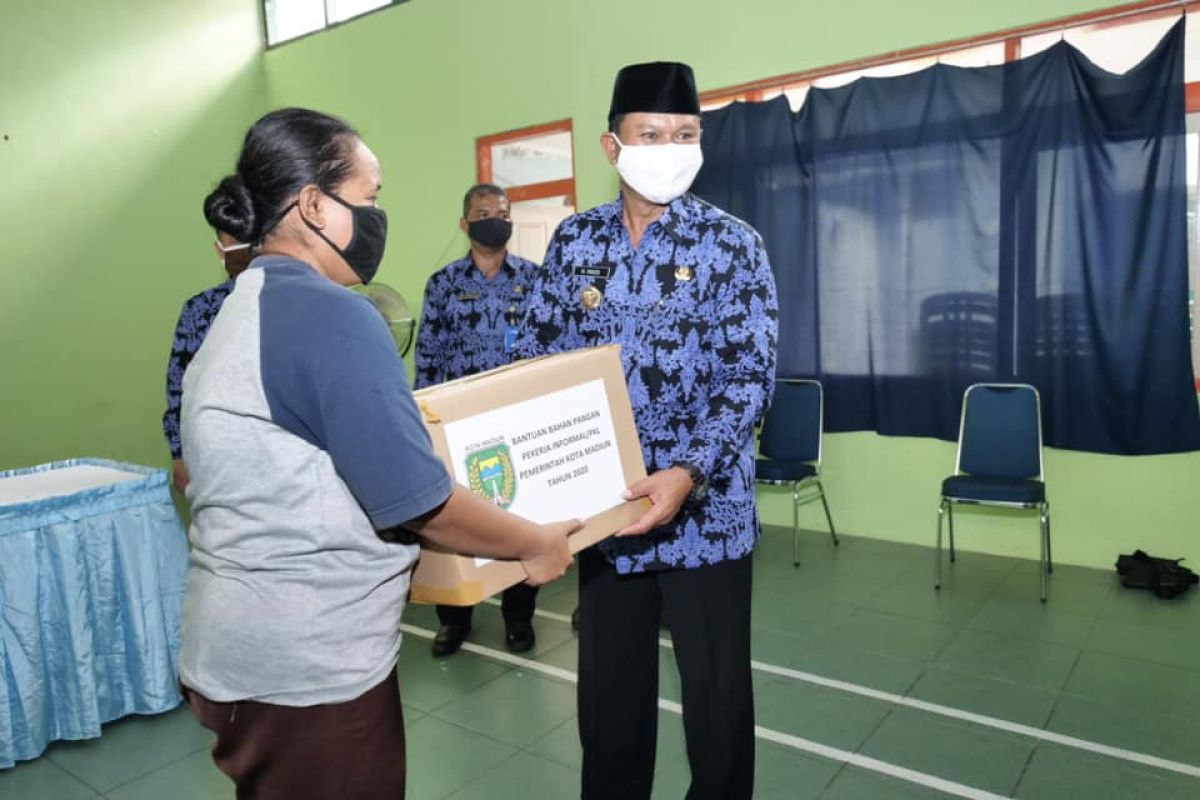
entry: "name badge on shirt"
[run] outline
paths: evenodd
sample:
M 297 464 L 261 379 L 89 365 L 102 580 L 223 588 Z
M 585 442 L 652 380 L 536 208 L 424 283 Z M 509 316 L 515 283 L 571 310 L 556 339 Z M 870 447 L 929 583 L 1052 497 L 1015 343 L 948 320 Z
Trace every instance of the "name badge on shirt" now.
M 585 266 L 575 266 L 573 269 L 573 275 L 581 277 L 593 278 L 597 278 L 605 280 L 610 279 L 614 268 L 612 265 L 587 265 Z
M 506 354 L 510 354 L 513 352 L 518 333 L 518 328 L 515 326 L 510 326 L 505 330 L 504 343 L 504 350 Z
M 464 291 L 459 293 L 457 296 L 457 300 L 464 302 L 476 301 L 480 299 L 480 294 L 475 292 L 468 292 Z

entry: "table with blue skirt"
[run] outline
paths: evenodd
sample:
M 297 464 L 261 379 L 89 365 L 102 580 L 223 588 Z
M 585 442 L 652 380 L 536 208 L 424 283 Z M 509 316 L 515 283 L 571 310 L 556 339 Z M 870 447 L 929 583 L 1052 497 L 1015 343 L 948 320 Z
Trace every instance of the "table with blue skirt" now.
M 188 547 L 186 535 L 171 499 L 167 471 L 97 459 L 77 459 L 0 473 L 0 770 L 40 755 L 53 740 L 97 738 L 103 723 L 128 715 L 166 712 L 180 704 L 177 669 Z

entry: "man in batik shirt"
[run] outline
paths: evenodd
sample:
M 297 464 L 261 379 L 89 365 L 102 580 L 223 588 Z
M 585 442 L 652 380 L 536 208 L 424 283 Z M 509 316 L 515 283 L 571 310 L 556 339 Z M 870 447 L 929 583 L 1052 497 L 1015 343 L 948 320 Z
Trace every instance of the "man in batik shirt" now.
M 699 103 L 691 68 L 683 64 L 658 62 L 625 67 L 616 79 L 603 150 L 622 178 L 619 199 L 564 220 L 552 238 L 516 349 L 522 357 L 619 342 L 649 478 L 630 487 L 628 497 L 647 497 L 652 504 L 642 520 L 580 555 L 578 716 L 583 753 L 583 798 L 650 798 L 655 762 L 660 612 L 670 630 L 681 680 L 684 723 L 692 780 L 688 798 L 750 799 L 754 772 L 754 720 L 750 662 L 751 553 L 759 534 L 754 491 L 754 430 L 773 392 L 777 334 L 777 295 L 762 240 L 750 226 L 686 192 L 701 166 Z
M 171 453 L 173 486 L 179 491 L 184 491 L 189 480 L 186 466 L 182 459 L 180 439 L 180 414 L 183 376 L 188 366 L 205 339 L 212 323 L 233 286 L 236 276 L 246 269 L 251 259 L 250 245 L 239 242 L 230 234 L 218 230 L 214 248 L 224 267 L 228 277 L 226 281 L 192 296 L 184 303 L 176 325 L 166 379 L 166 391 L 167 407 L 162 418 L 163 431 Z
M 460 225 L 470 242 L 469 254 L 437 270 L 427 282 L 415 353 L 416 385 L 418 389 L 509 364 L 527 296 L 537 265 L 506 251 L 512 231 L 509 199 L 502 188 L 489 184 L 479 184 L 466 191 Z M 524 652 L 533 648 L 536 636 L 532 625 L 537 589 L 521 583 L 502 593 L 502 613 L 506 629 L 506 645 L 511 652 Z M 437 612 L 441 626 L 431 647 L 434 657 L 445 657 L 457 652 L 471 630 L 472 607 L 438 606 Z

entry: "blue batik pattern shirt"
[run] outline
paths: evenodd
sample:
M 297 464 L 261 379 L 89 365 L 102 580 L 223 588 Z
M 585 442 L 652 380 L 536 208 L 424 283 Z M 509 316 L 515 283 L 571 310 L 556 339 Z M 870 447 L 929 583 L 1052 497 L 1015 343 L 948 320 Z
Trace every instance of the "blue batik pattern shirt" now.
M 169 446 L 172 459 L 177 460 L 181 458 L 180 431 L 180 410 L 183 378 L 185 371 L 202 344 L 214 319 L 235 284 L 232 278 L 225 282 L 196 294 L 184 303 L 176 325 L 171 353 L 168 364 L 166 383 L 167 408 L 162 417 L 163 431 Z
M 670 524 L 644 536 L 611 538 L 598 545 L 620 573 L 704 566 L 748 556 L 760 535 L 754 496 L 755 428 L 773 393 L 778 327 L 775 283 L 760 236 L 750 226 L 689 194 L 672 202 L 660 219 L 648 227 L 636 251 L 631 245 L 620 200 L 568 218 L 557 228 L 531 295 L 525 323 L 517 343 L 517 356 L 526 357 L 618 342 L 647 469 L 651 474 L 683 461 L 709 477 L 710 487 L 704 501 L 686 505 Z
M 427 281 L 415 355 L 415 385 L 417 389 L 506 365 L 512 360 L 516 332 L 524 316 L 528 294 L 538 265 L 509 253 L 501 269 L 490 279 L 485 277 L 468 255 L 436 271 Z

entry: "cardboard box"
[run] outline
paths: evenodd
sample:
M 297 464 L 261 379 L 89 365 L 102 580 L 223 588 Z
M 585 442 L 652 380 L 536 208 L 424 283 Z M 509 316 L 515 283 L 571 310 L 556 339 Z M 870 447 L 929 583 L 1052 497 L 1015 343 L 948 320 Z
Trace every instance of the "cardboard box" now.
M 580 517 L 586 525 L 568 539 L 573 554 L 607 537 L 639 518 L 648 507 L 648 501 L 625 502 L 620 492 L 646 474 L 617 344 L 532 359 L 418 391 L 414 393 L 435 449 L 457 481 L 512 512 L 540 523 Z M 470 606 L 527 578 L 519 562 L 483 559 L 425 544 L 412 581 L 412 602 Z

